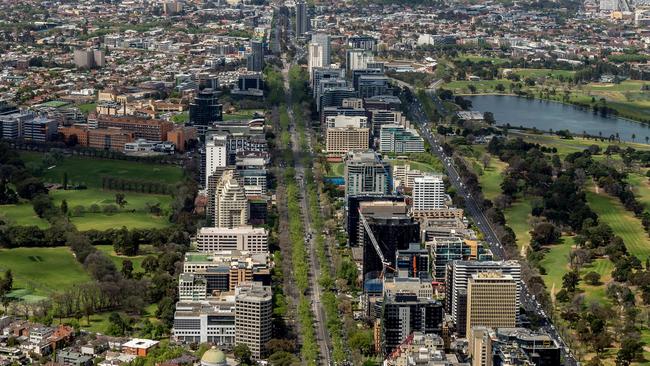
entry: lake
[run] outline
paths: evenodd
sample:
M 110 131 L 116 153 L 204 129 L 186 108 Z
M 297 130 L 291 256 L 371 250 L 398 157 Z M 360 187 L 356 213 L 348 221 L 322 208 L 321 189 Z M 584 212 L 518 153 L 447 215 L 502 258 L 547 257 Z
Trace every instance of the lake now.
M 621 140 L 632 141 L 632 134 L 636 134 L 636 142 L 643 142 L 646 136 L 650 136 L 650 126 L 616 117 L 604 117 L 591 111 L 574 106 L 551 101 L 510 96 L 480 95 L 482 96 L 467 96 L 466 99 L 471 100 L 473 105 L 472 110 L 483 112 L 489 111 L 493 113 L 498 125 L 504 125 L 508 123 L 512 126 L 517 127 L 521 126 L 529 128 L 535 127 L 540 130 L 549 131 L 568 130 L 575 134 L 582 134 L 584 130 L 590 135 L 598 136 L 601 132 L 603 137 L 619 134 Z

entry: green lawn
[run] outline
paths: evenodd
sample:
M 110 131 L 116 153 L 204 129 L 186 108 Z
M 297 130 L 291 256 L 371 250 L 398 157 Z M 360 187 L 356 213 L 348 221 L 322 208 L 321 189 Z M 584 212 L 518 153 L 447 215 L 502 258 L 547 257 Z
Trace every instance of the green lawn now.
M 517 239 L 517 245 L 522 251 L 529 246 L 531 237 L 530 232 L 531 229 L 528 220 L 530 216 L 532 208 L 529 199 L 519 199 L 510 207 L 504 210 L 507 225 L 515 232 Z
M 646 258 L 650 257 L 650 241 L 641 224 L 640 220 L 635 217 L 632 213 L 624 209 L 619 200 L 606 194 L 601 189 L 600 193 L 596 193 L 594 188 L 587 192 L 587 199 L 590 206 L 599 216 L 599 219 L 610 225 L 615 234 L 619 235 L 624 241 L 630 253 L 636 256 L 643 262 Z
M 463 60 L 468 60 L 474 62 L 478 62 L 487 61 L 497 65 L 505 63 L 510 61 L 507 59 L 489 56 L 480 55 L 472 54 L 468 54 L 462 53 L 464 54 L 460 54 L 454 59 L 456 60 L 465 61 Z
M 490 163 L 488 167 L 484 169 L 481 164 L 481 172 L 483 173 L 478 176 L 485 198 L 492 200 L 502 193 L 501 186 L 500 186 L 503 180 L 503 171 L 507 168 L 507 164 L 501 161 L 497 158 L 493 156 L 490 156 Z
M 627 181 L 631 186 L 637 199 L 647 208 L 645 209 L 650 209 L 650 179 L 645 176 L 645 174 L 635 173 L 629 173 Z
M 110 214 L 88 212 L 91 205 L 96 204 L 101 207 L 111 204 L 115 205 L 115 192 L 96 189 L 88 189 L 86 190 L 59 190 L 51 192 L 55 204 L 59 205 L 65 199 L 71 212 L 75 206 L 84 206 L 85 212 L 79 216 L 71 216 L 71 221 L 81 231 L 93 229 L 102 230 L 124 226 L 128 228 L 162 228 L 170 225 L 165 213 L 170 209 L 172 196 L 147 194 L 132 192 L 123 192 L 127 204 L 116 213 Z M 149 214 L 146 203 L 153 204 L 160 203 L 163 213 L 160 217 Z
M 542 267 L 546 270 L 546 274 L 542 276 L 549 292 L 552 296 L 562 288 L 562 278 L 569 269 L 569 254 L 574 244 L 573 237 L 563 236 L 560 242 L 556 244 L 548 246 L 547 250 L 542 261 L 540 263 Z
M 94 247 L 98 248 L 97 249 L 107 254 L 119 270 L 121 270 L 123 261 L 128 258 L 133 264 L 134 272 L 143 272 L 141 264 L 146 255 L 140 255 L 129 257 L 127 256 L 117 255 L 114 250 L 112 245 L 99 245 Z
M 37 226 L 40 228 L 45 228 L 49 227 L 49 223 L 45 220 L 38 217 L 34 211 L 31 203 L 27 202 L 28 203 L 21 203 L 13 205 L 0 205 L 0 216 L 3 216 L 9 219 L 11 223 L 20 226 Z
M 399 166 L 409 164 L 412 170 L 419 170 L 423 172 L 436 173 L 441 173 L 441 170 L 429 164 L 416 161 L 408 160 L 400 160 L 392 159 L 387 162 L 392 166 Z
M 591 139 L 585 139 L 581 137 L 575 137 L 572 139 L 563 139 L 558 136 L 545 134 L 537 134 L 525 133 L 517 131 L 510 131 L 509 134 L 512 137 L 521 137 L 527 141 L 534 143 L 538 143 L 550 147 L 554 147 L 558 150 L 558 154 L 562 157 L 575 152 L 579 152 L 583 151 L 592 145 L 598 145 L 603 152 L 609 145 L 617 145 L 623 148 L 631 147 L 637 150 L 650 150 L 650 145 L 642 143 L 638 143 L 624 142 L 619 144 L 610 142 Z
M 261 114 L 263 113 L 259 110 L 252 109 L 250 110 L 246 109 L 244 110 L 240 110 L 233 113 L 227 114 L 229 113 L 223 113 L 223 120 L 225 121 L 238 120 L 242 120 L 251 119 L 254 117 L 255 111 Z
M 345 163 L 330 163 L 330 174 L 334 176 L 344 176 L 345 168 Z
M 611 281 L 611 273 L 614 268 L 613 264 L 608 258 L 598 258 L 588 265 L 580 269 L 581 279 L 586 273 L 593 272 L 597 272 L 601 277 L 601 285 L 593 286 L 587 284 L 583 281 L 579 284 L 580 289 L 584 291 L 585 297 L 588 302 L 597 302 L 601 303 L 608 302 L 609 300 L 606 295 L 606 284 Z
M 85 103 L 87 104 L 82 104 L 78 106 L 79 110 L 83 113 L 87 115 L 88 114 L 95 111 L 96 109 L 96 103 Z
M 494 80 L 468 81 L 464 80 L 452 81 L 448 83 L 443 84 L 442 88 L 451 90 L 455 93 L 460 94 L 470 94 L 469 85 L 473 85 L 476 89 L 476 93 L 480 94 L 483 93 L 497 93 L 495 88 L 500 84 L 504 86 L 504 91 L 500 93 L 509 93 L 509 86 L 512 82 L 507 79 L 498 79 Z
M 0 271 L 11 269 L 14 277 L 14 291 L 11 295 L 28 300 L 37 300 L 39 296 L 46 296 L 55 291 L 67 288 L 75 284 L 91 280 L 80 264 L 75 259 L 71 251 L 66 247 L 59 247 L 55 248 L 28 248 L 0 249 Z
M 188 122 L 189 120 L 189 111 L 184 111 L 174 115 L 171 117 L 171 121 L 178 124 L 184 124 Z
M 181 180 L 182 176 L 182 169 L 176 166 L 115 160 L 94 159 L 79 157 L 66 157 L 60 162 L 50 169 L 46 169 L 43 174 L 45 182 L 62 183 L 63 179 L 64 173 L 68 174 L 68 184 L 85 183 L 90 188 L 101 188 L 102 180 L 102 176 L 110 176 L 128 179 L 140 179 L 148 181 L 155 181 L 173 184 Z M 40 163 L 45 154 L 30 152 L 21 152 L 22 159 L 27 163 Z
M 511 70 L 513 70 L 513 74 L 519 75 L 523 79 L 528 77 L 535 78 L 545 77 L 558 78 L 560 75 L 566 78 L 572 77 L 575 73 L 575 71 L 567 70 L 543 69 L 525 68 L 516 68 Z

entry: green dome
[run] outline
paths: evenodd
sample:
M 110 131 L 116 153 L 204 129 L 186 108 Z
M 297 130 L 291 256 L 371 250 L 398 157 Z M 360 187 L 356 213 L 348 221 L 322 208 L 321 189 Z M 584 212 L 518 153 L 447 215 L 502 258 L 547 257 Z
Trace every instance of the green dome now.
M 213 346 L 212 348 L 205 352 L 201 359 L 201 365 L 207 366 L 218 365 L 222 365 L 226 364 L 226 355 L 220 350 Z

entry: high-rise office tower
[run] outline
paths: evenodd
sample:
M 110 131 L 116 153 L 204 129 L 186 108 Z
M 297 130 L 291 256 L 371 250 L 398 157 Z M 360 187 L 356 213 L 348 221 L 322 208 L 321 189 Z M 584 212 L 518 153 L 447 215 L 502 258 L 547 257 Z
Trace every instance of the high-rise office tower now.
M 224 167 L 227 165 L 228 156 L 227 151 L 227 140 L 225 135 L 213 135 L 206 141 L 205 152 L 205 162 L 204 177 L 205 187 L 208 187 L 208 178 L 214 173 L 217 168 Z
M 311 42 L 320 45 L 322 48 L 322 67 L 329 67 L 331 63 L 331 42 L 330 35 L 325 33 L 317 33 L 312 36 Z
M 421 332 L 425 334 L 441 334 L 442 330 L 443 312 L 443 308 L 441 303 L 432 299 L 419 299 L 415 293 L 405 292 L 399 292 L 388 296 L 384 300 L 381 324 L 382 328 L 382 335 L 383 350 L 384 355 L 389 354 L 410 335 L 414 332 Z
M 239 284 L 236 289 L 235 302 L 235 344 L 243 344 L 247 345 L 254 359 L 261 359 L 265 352 L 265 344 L 271 339 L 272 333 L 272 312 L 273 310 L 271 286 L 263 286 L 261 282 L 244 282 Z
M 429 253 L 427 249 L 421 248 L 420 243 L 416 242 L 417 243 L 410 243 L 408 249 L 397 250 L 396 255 L 396 269 L 398 273 L 398 277 L 405 277 L 426 279 L 430 279 L 430 266 Z
M 249 207 L 244 188 L 234 176 L 233 170 L 226 170 L 222 175 L 216 190 L 215 221 L 214 219 L 215 227 L 232 228 L 247 225 L 249 214 Z
M 445 190 L 442 176 L 434 175 L 427 175 L 423 177 L 414 178 L 413 195 L 413 211 L 427 211 L 444 208 L 445 198 Z
M 218 95 L 213 89 L 207 88 L 199 92 L 195 97 L 194 101 L 189 104 L 189 120 L 190 124 L 196 126 L 199 134 L 203 136 L 210 125 L 215 122 L 222 121 L 222 106 L 218 101 Z
M 392 190 L 391 168 L 389 163 L 383 161 L 380 155 L 373 151 L 370 150 L 366 151 L 353 151 L 347 154 L 345 161 L 345 172 L 346 196 L 370 194 L 389 194 Z
M 487 272 L 481 273 L 473 274 L 468 283 L 467 294 L 467 321 L 466 325 L 467 339 L 471 336 L 472 329 L 477 326 L 497 328 L 512 328 L 516 326 L 517 312 L 518 311 L 517 300 L 518 287 L 515 280 L 512 276 L 496 272 Z
M 447 265 L 446 278 L 446 302 L 447 312 L 452 315 L 452 319 L 456 324 L 456 331 L 461 337 L 466 335 L 467 298 L 468 284 L 473 274 L 489 272 L 499 272 L 506 275 L 510 275 L 514 280 L 517 287 L 516 298 L 516 309 L 518 309 L 520 303 L 519 296 L 519 291 L 521 284 L 521 265 L 516 261 L 454 261 Z
M 308 17 L 307 4 L 301 0 L 296 3 L 296 37 L 301 37 L 309 30 L 309 26 L 310 22 Z
M 311 42 L 308 47 L 308 69 L 310 77 L 310 80 L 313 79 L 313 74 L 314 68 L 319 68 L 324 66 L 323 61 L 323 56 L 324 48 L 320 44 Z
M 251 52 L 247 58 L 247 69 L 250 71 L 259 72 L 263 71 L 264 65 L 264 43 L 260 40 L 251 40 L 250 44 Z

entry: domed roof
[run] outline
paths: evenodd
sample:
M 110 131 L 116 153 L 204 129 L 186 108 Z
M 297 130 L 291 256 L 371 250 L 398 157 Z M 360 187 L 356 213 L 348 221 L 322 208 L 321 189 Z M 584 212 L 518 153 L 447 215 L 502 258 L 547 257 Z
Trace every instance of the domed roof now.
M 201 365 L 205 366 L 222 365 L 226 364 L 226 358 L 225 353 L 219 350 L 214 346 L 212 348 L 205 352 L 201 359 Z

